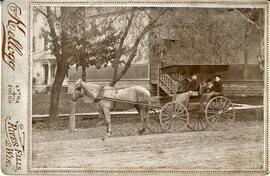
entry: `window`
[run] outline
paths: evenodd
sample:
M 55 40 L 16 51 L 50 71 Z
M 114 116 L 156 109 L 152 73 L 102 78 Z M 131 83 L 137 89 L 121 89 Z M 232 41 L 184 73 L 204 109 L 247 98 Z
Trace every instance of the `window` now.
M 55 67 L 56 69 L 55 64 L 52 64 L 51 67 L 51 77 L 54 78 L 55 76 Z

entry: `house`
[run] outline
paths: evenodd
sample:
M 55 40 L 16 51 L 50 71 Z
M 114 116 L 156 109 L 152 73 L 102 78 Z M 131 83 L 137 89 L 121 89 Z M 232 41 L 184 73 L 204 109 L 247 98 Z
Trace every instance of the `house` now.
M 56 56 L 52 55 L 49 49 L 49 45 L 48 38 L 42 36 L 43 29 L 44 29 L 48 28 L 46 19 L 42 14 L 38 13 L 36 13 L 33 18 L 32 37 L 32 66 L 33 66 L 32 70 L 33 86 L 33 90 L 37 92 L 47 92 L 52 85 L 55 77 L 56 66 L 55 57 Z M 63 88 L 67 88 L 68 79 L 68 75 L 64 80 L 63 84 Z
M 189 76 L 193 73 L 199 74 L 200 79 L 206 79 L 216 74 L 223 76 L 225 86 L 224 91 L 225 95 L 232 96 L 254 96 L 263 95 L 263 77 L 258 64 L 257 57 L 260 51 L 260 37 L 258 31 L 252 27 L 248 28 L 247 22 L 236 12 L 225 9 L 185 8 L 179 10 L 175 9 L 166 14 L 163 26 L 154 31 L 149 40 L 151 44 L 150 48 L 150 79 L 151 91 L 153 95 L 161 95 L 163 94 L 172 95 L 176 88 L 174 83 L 183 78 Z M 262 18 L 263 16 L 262 9 L 259 13 Z M 253 35 L 247 35 L 248 33 Z

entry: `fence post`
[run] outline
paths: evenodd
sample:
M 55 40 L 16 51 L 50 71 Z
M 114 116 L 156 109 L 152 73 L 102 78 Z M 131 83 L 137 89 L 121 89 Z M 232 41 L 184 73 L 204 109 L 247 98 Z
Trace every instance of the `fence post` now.
M 69 124 L 70 132 L 74 133 L 75 131 L 75 113 L 76 103 L 72 101 L 71 104 L 71 105 L 70 109 L 71 107 L 70 111 L 71 110 L 69 118 Z

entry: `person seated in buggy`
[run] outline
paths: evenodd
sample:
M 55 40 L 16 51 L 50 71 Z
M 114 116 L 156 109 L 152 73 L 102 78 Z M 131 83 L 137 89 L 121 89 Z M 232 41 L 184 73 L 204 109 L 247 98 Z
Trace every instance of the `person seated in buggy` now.
M 189 88 L 190 82 L 188 78 L 183 79 L 178 82 L 179 86 L 178 84 L 178 89 L 177 94 L 175 98 L 175 102 L 180 103 L 186 105 L 189 103 L 189 97 L 190 97 L 192 92 L 188 90 L 190 89 Z
M 195 94 L 196 95 L 198 94 L 200 87 L 200 85 L 197 79 L 197 75 L 195 74 L 193 74 L 191 78 L 192 79 L 187 78 L 183 79 L 184 80 L 179 81 L 179 86 L 175 102 L 182 103 L 182 104 L 187 105 L 189 102 L 189 98 L 190 96 Z
M 207 79 L 204 89 L 204 91 L 201 97 L 200 102 L 200 109 L 203 110 L 207 104 L 210 99 L 215 96 L 223 95 L 223 83 L 220 75 L 217 75 L 216 74 L 215 79 L 213 82 L 211 79 Z
M 189 79 L 189 86 L 188 90 L 191 91 L 192 91 L 192 95 L 193 95 L 197 96 L 199 93 L 200 87 L 200 83 L 198 79 L 197 74 L 193 74 L 191 77 L 191 79 Z

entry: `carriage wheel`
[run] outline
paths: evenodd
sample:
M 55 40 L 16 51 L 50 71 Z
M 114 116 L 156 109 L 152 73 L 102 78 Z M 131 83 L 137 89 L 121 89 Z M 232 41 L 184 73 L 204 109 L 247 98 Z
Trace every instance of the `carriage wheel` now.
M 159 118 L 161 131 L 164 132 L 176 132 L 180 130 L 184 127 L 185 128 L 189 120 L 189 114 L 187 109 L 183 104 L 174 102 L 171 102 L 166 104 L 162 107 L 161 112 Z
M 208 103 L 206 107 L 205 116 L 208 122 L 213 129 L 218 130 L 225 130 L 230 126 L 231 126 L 235 118 L 235 109 L 231 101 L 227 98 L 223 96 L 219 96 L 212 98 Z
M 197 131 L 201 131 L 205 129 L 209 126 L 209 124 L 205 117 L 203 112 L 199 112 L 195 111 L 197 112 L 192 112 L 192 115 L 191 113 L 190 118 L 188 124 L 188 128 L 190 128 L 192 130 Z

